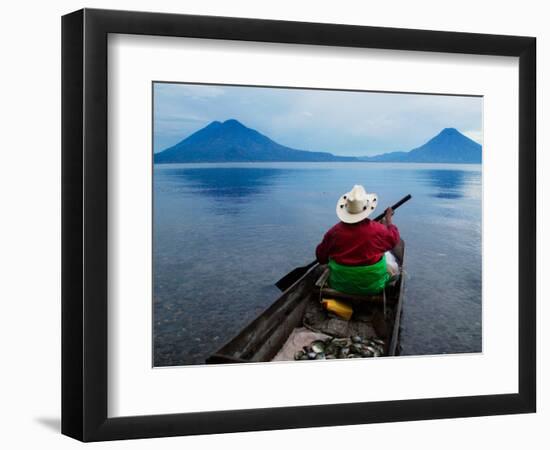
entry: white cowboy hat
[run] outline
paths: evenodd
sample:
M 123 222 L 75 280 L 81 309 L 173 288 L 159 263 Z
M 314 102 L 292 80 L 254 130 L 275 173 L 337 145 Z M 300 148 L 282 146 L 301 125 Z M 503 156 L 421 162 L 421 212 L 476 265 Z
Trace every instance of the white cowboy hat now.
M 377 195 L 374 193 L 367 193 L 362 185 L 355 185 L 351 191 L 341 196 L 337 203 L 336 212 L 339 219 L 343 222 L 353 224 L 361 221 L 368 217 L 374 210 L 377 204 Z

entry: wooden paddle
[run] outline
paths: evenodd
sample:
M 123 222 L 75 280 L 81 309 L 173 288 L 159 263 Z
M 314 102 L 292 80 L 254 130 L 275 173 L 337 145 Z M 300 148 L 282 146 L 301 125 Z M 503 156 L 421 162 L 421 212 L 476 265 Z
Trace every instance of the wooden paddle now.
M 279 280 L 275 284 L 281 291 L 285 291 L 287 289 L 305 274 L 308 270 L 314 266 L 318 262 L 315 260 L 305 266 L 299 267 L 294 269 Z M 390 207 L 393 208 L 391 209 L 395 210 L 413 197 L 409 194 Z M 386 210 L 381 214 L 372 220 L 379 221 L 384 218 Z

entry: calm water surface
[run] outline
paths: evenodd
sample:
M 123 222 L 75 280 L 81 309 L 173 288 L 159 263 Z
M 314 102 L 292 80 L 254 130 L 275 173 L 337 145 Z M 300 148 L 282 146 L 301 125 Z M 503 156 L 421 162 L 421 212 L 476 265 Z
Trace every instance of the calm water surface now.
M 481 165 L 465 165 L 352 163 L 241 163 L 235 164 L 202 164 L 157 165 L 154 170 L 154 366 L 199 364 L 277 298 L 278 291 L 272 284 L 289 271 L 314 259 L 314 249 L 328 228 L 337 222 L 335 207 L 338 197 L 356 184 L 363 184 L 367 190 L 378 193 L 380 210 L 409 193 L 414 199 L 397 211 L 393 219 L 406 243 L 406 283 L 402 337 L 403 355 L 414 355 L 471 352 L 481 352 Z

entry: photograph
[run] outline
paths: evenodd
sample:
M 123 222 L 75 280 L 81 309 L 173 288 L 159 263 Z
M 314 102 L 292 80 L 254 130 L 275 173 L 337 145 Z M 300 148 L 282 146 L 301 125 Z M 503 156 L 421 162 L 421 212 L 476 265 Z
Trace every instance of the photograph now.
M 153 239 L 153 367 L 262 362 L 325 363 L 330 360 L 482 353 L 482 190 L 483 97 L 453 93 L 415 93 L 189 83 L 181 81 L 156 81 L 152 83 Z

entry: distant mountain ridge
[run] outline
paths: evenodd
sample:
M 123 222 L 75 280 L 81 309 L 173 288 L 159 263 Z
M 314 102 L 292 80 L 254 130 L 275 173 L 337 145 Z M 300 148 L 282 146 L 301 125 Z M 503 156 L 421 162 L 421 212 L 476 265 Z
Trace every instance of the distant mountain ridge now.
M 470 139 L 453 128 L 446 128 L 423 145 L 408 152 L 394 152 L 368 157 L 337 156 L 327 152 L 315 152 L 295 149 L 281 145 L 255 130 L 247 127 L 235 119 L 230 119 L 223 122 L 215 121 L 174 145 L 154 155 L 154 163 L 269 162 L 350 162 L 357 161 L 380 162 L 460 163 L 481 163 L 481 145 Z
M 279 144 L 257 131 L 247 127 L 235 119 L 231 119 L 224 122 L 215 121 L 173 146 L 154 155 L 154 163 L 245 162 L 307 162 L 338 161 L 358 161 L 355 157 L 338 156 L 323 152 L 313 152 L 293 149 Z
M 437 135 L 421 146 L 407 152 L 395 152 L 387 153 L 370 157 L 361 157 L 361 161 L 380 162 L 404 162 L 427 163 L 481 163 L 482 159 L 482 146 L 478 143 L 467 137 L 454 128 L 445 128 Z

